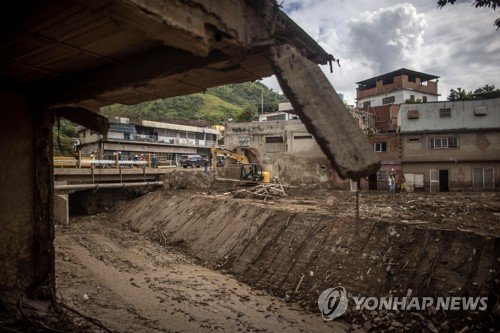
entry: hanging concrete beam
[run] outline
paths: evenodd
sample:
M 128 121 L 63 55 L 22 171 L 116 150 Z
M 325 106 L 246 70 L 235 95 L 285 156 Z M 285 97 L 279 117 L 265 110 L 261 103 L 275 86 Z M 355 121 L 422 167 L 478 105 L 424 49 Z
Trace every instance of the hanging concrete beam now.
M 279 47 L 271 47 L 270 58 L 275 72 L 281 87 L 308 130 L 313 135 L 323 151 L 339 174 L 343 178 L 359 179 L 369 175 L 378 170 L 380 166 L 380 162 L 362 131 L 356 123 L 319 67 L 314 63 L 306 58 L 295 48 L 287 44 Z
M 61 117 L 69 120 L 101 134 L 102 134 L 106 140 L 110 125 L 107 118 L 101 115 L 81 107 L 65 107 L 63 108 L 58 108 L 54 110 L 57 117 Z

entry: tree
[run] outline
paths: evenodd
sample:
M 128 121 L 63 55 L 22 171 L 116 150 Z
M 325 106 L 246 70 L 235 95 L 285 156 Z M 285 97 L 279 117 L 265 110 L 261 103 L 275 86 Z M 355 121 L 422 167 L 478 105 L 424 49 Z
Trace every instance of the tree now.
M 472 92 L 468 92 L 466 91 L 460 87 L 456 88 L 458 89 L 450 89 L 450 93 L 447 98 L 449 102 L 450 101 L 454 101 L 469 100 L 473 98 L 471 95 L 472 95 Z
M 60 119 L 53 127 L 53 147 L 54 155 L 71 156 L 75 154 L 75 146 L 74 148 L 75 140 L 75 124 L 69 121 L 64 119 Z
M 485 7 L 491 8 L 496 11 L 496 7 L 500 7 L 500 0 L 476 0 L 472 3 L 476 8 Z M 439 0 L 437 3 L 439 8 L 441 8 L 448 4 L 453 5 L 458 0 Z M 494 24 L 497 28 L 497 30 L 500 29 L 500 18 L 499 18 L 494 21 Z
M 491 85 L 487 84 L 479 88 L 478 88 L 474 91 L 474 95 L 475 94 L 481 93 L 488 92 L 499 90 L 494 86 L 496 85 Z
M 252 106 L 246 106 L 241 113 L 237 115 L 236 120 L 238 122 L 249 122 L 253 120 L 254 118 L 258 116 L 258 113 L 256 107 Z
M 460 87 L 456 89 L 451 89 L 449 94 L 447 98 L 449 102 L 450 101 L 470 100 L 475 98 L 474 94 L 477 94 L 487 92 L 495 91 L 500 90 L 494 86 L 496 85 L 485 84 L 487 85 L 485 85 L 474 90 L 474 92 L 470 91 L 468 92 Z
M 411 99 L 409 98 L 405 100 L 404 103 L 407 104 L 411 104 L 420 103 L 423 101 L 419 98 L 415 99 Z

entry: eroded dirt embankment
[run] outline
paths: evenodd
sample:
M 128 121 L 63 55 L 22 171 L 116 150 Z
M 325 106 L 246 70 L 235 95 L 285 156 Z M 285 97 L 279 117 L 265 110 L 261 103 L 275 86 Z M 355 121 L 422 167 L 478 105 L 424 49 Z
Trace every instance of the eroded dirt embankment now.
M 357 223 L 354 219 L 323 209 L 308 208 L 293 200 L 269 204 L 243 199 L 236 199 L 221 195 L 208 195 L 183 193 L 174 195 L 159 191 L 144 196 L 134 201 L 120 216 L 121 220 L 129 223 L 133 229 L 162 243 L 180 246 L 189 254 L 210 264 L 223 268 L 249 284 L 312 305 L 323 290 L 340 284 L 352 293 L 372 296 L 390 293 L 405 296 L 410 288 L 414 295 L 450 296 L 455 295 L 487 295 L 489 291 L 498 292 L 500 240 L 498 236 L 457 228 L 446 228 L 440 224 L 424 225 L 419 221 L 413 222 L 390 219 L 375 220 L 365 219 Z

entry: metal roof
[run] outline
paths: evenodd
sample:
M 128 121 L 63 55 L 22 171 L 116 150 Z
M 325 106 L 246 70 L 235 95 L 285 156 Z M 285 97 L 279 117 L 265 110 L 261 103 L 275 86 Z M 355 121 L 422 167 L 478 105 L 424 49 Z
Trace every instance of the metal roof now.
M 417 77 L 421 79 L 421 82 L 423 82 L 439 78 L 439 76 L 434 75 L 403 68 L 384 74 L 374 77 L 357 82 L 356 84 L 365 86 L 366 85 L 375 85 L 376 81 L 383 80 L 391 78 L 398 76 L 405 75 Z

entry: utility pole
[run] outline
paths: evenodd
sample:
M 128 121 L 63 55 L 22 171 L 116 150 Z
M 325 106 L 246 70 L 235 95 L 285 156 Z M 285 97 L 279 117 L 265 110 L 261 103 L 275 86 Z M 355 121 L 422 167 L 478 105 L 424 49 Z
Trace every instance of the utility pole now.
M 262 115 L 264 113 L 263 104 L 264 104 L 263 99 L 263 91 L 264 91 L 262 88 L 261 93 L 261 111 Z

